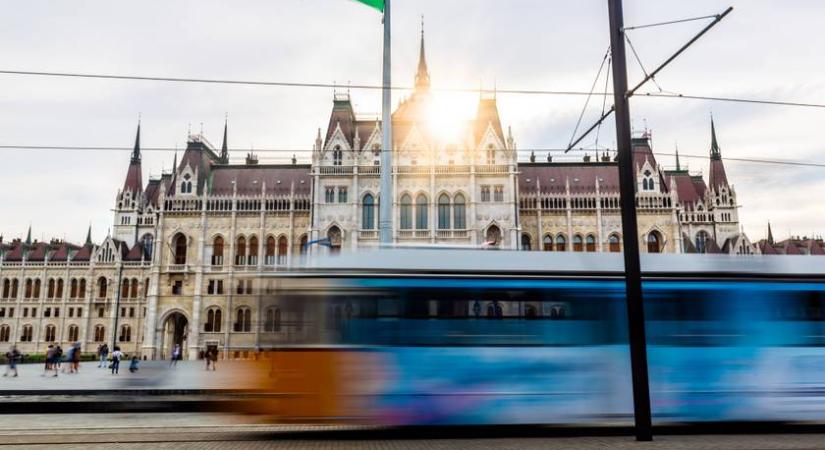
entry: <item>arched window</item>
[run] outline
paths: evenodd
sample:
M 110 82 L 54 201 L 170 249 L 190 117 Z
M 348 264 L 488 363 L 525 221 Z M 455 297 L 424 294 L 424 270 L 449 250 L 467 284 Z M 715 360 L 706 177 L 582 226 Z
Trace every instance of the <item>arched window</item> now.
M 609 252 L 621 252 L 621 239 L 617 234 L 613 233 L 608 238 L 608 248 Z
M 47 289 L 47 298 L 52 299 L 55 297 L 55 280 L 53 279 L 49 279 Z
M 77 342 L 79 339 L 79 327 L 75 325 L 69 325 L 68 330 L 67 328 L 68 341 L 71 342 Z
M 204 328 L 204 332 L 221 332 L 222 315 L 221 310 L 215 307 L 207 309 L 207 319 Z
M 9 298 L 10 294 L 11 287 L 11 283 L 9 279 L 4 279 L 3 282 L 2 298 L 6 299 Z
M 529 234 L 523 233 L 521 237 L 521 249 L 524 251 L 530 251 L 532 246 L 531 245 L 531 238 Z
M 277 307 L 272 307 L 267 309 L 264 326 L 264 331 L 269 332 L 277 332 L 281 331 L 281 310 Z
M 423 194 L 419 194 L 416 198 L 416 229 L 420 230 L 424 230 L 428 228 L 428 206 L 427 197 Z
M 302 235 L 300 239 L 300 246 L 299 253 L 302 255 L 306 254 L 307 251 L 308 237 L 307 235 Z
M 340 229 L 336 226 L 332 226 L 327 233 L 327 237 L 329 241 L 330 251 L 334 253 L 340 252 L 341 247 L 342 243 L 342 234 Z
M 642 181 L 642 191 L 651 191 L 655 189 L 655 183 L 652 174 L 649 170 L 645 170 L 644 174 L 643 172 L 644 177 Z
M 11 297 L 13 298 L 17 298 L 18 296 L 18 291 L 19 281 L 18 279 L 14 279 L 12 280 Z
M 235 265 L 244 265 L 246 260 L 246 240 L 244 236 L 237 237 L 236 252 Z
M 445 230 L 450 228 L 450 201 L 449 196 L 445 194 L 441 194 L 438 199 L 438 229 Z
M 187 256 L 187 239 L 185 235 L 180 233 L 174 238 L 174 250 L 175 248 L 174 260 L 176 265 L 181 265 L 186 264 Z
M 596 250 L 596 240 L 593 234 L 588 234 L 585 239 L 585 250 L 588 252 L 595 252 Z
M 560 234 L 556 236 L 555 241 L 555 250 L 561 252 L 566 251 L 566 239 L 564 235 Z
M 573 251 L 580 252 L 584 251 L 583 250 L 583 239 L 581 235 L 577 234 L 573 236 Z
M 150 260 L 152 255 L 153 247 L 153 237 L 152 235 L 147 233 L 141 238 L 141 241 L 144 249 Z
M 499 228 L 495 225 L 491 225 L 486 232 L 486 236 L 485 243 L 489 245 L 498 246 L 501 242 L 501 232 Z
M 288 249 L 288 242 L 287 237 L 282 235 L 278 240 L 278 251 L 277 255 L 278 259 L 278 264 L 282 265 L 286 264 L 287 255 Z
M 40 297 L 41 289 L 41 281 L 40 279 L 36 279 L 34 283 L 34 289 L 33 296 L 34 298 L 38 298 Z
M 53 325 L 48 325 L 45 327 L 44 340 L 46 342 L 55 342 L 56 340 L 56 327 Z
M 709 239 L 709 235 L 706 231 L 702 230 L 697 233 L 695 240 L 696 242 L 696 246 L 697 253 L 707 253 L 707 243 Z
M 25 284 L 25 286 L 24 297 L 28 299 L 32 297 L 33 289 L 33 281 L 30 279 L 26 279 Z
M 94 342 L 101 342 L 105 341 L 105 327 L 102 325 L 96 325 L 94 331 Z
M 106 278 L 101 276 L 98 280 L 98 298 L 102 299 L 106 298 L 107 294 L 108 286 L 108 282 Z
M 340 146 L 336 145 L 333 150 L 333 165 L 338 166 L 342 165 L 343 156 L 343 152 Z
M 464 195 L 460 193 L 455 195 L 453 203 L 453 228 L 458 230 L 462 230 L 466 229 L 466 203 Z
M 257 265 L 258 252 L 258 248 L 259 242 L 257 237 L 253 235 L 249 240 L 249 246 L 248 251 L 249 255 L 247 265 Z
M 78 297 L 78 281 L 76 278 L 72 278 L 70 282 L 70 299 L 74 299 Z
M 549 235 L 545 235 L 542 240 L 542 247 L 544 251 L 552 251 L 554 250 L 553 245 L 553 240 L 551 236 Z
M 241 307 L 236 310 L 236 321 L 234 325 L 234 332 L 247 332 L 251 331 L 251 310 L 246 307 Z
M 647 253 L 660 253 L 662 249 L 661 247 L 662 243 L 661 236 L 659 232 L 654 230 L 649 233 L 647 237 Z
M 400 206 L 400 229 L 405 230 L 409 230 L 413 228 L 413 223 L 412 219 L 413 213 L 412 198 L 409 194 L 405 194 L 401 197 Z
M 78 297 L 78 298 L 83 299 L 85 298 L 86 290 L 86 280 L 85 278 L 81 278 L 79 282 Z
M 1 327 L 0 325 L 0 342 L 9 342 L 10 338 L 10 326 L 6 325 L 2 325 Z
M 31 342 L 32 340 L 33 334 L 33 330 L 31 325 L 23 325 L 21 335 L 19 340 L 22 342 Z
M 120 331 L 120 333 L 118 341 L 121 342 L 131 342 L 131 327 L 128 325 L 122 325 Z
M 64 280 L 62 278 L 57 280 L 57 285 L 55 294 L 55 298 L 59 299 L 63 298 L 63 296 Z
M 138 287 L 139 283 L 137 279 L 133 278 L 130 285 L 130 297 L 134 299 L 138 297 Z
M 213 241 L 213 252 L 211 260 L 211 264 L 214 266 L 223 266 L 224 248 L 224 240 L 222 236 L 216 236 Z
M 276 239 L 272 236 L 267 237 L 267 238 L 265 249 L 265 265 L 271 266 L 275 264 Z
M 371 230 L 375 229 L 375 204 L 374 197 L 368 193 L 363 197 L 362 206 L 362 229 L 367 230 Z
M 126 299 L 129 297 L 129 290 L 130 280 L 125 278 L 122 282 L 121 289 L 121 298 Z

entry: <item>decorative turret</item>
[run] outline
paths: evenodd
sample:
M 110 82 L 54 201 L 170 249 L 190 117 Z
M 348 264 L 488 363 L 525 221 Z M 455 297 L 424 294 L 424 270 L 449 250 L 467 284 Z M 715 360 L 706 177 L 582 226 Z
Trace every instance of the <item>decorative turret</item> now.
M 141 164 L 140 141 L 140 132 L 141 126 L 140 121 L 138 123 L 134 147 L 131 157 L 130 163 L 124 184 L 123 191 L 131 191 L 131 197 L 134 198 L 142 191 L 142 177 Z
M 421 31 L 420 50 L 418 68 L 415 77 L 415 91 L 429 91 L 430 85 L 430 77 L 428 71 L 425 54 L 424 35 L 424 29 L 423 18 L 422 16 L 421 27 Z
M 227 139 L 228 139 L 227 133 L 228 125 L 228 119 L 225 119 L 225 125 L 224 129 L 222 145 L 219 160 L 220 164 L 228 164 L 229 162 L 228 143 Z
M 729 187 L 719 145 L 718 144 L 713 118 L 711 118 L 711 138 L 710 161 L 710 165 L 709 184 L 711 189 L 718 191 L 723 187 Z
M 85 243 L 87 246 L 92 244 L 92 239 L 91 235 L 92 231 L 91 224 L 90 224 L 88 229 L 86 238 Z

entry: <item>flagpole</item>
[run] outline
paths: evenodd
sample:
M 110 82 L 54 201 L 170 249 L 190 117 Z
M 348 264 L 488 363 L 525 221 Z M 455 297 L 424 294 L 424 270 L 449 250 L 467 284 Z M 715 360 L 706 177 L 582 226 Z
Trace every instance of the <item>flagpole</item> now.
M 392 217 L 393 205 L 392 180 L 392 142 L 391 101 L 391 0 L 385 0 L 383 23 L 384 27 L 383 46 L 383 71 L 382 108 L 383 136 L 380 169 L 379 228 L 380 245 L 388 245 L 393 243 Z

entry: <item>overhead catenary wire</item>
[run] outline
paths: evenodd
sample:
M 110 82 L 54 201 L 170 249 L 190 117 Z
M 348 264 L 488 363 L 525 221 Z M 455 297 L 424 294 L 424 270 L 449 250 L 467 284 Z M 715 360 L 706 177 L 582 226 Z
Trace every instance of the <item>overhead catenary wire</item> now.
M 608 46 L 597 72 L 590 89 L 590 95 L 587 96 L 571 136 L 569 145 L 571 145 L 575 139 L 580 125 L 588 106 L 593 93 L 604 69 L 605 65 L 610 60 L 610 47 Z
M 625 27 L 621 30 L 626 31 L 648 28 L 663 26 L 695 21 L 716 18 L 720 16 L 719 14 L 713 14 L 715 15 L 710 15 L 667 21 L 653 23 L 633 26 Z
M 133 147 L 103 146 L 51 146 L 29 145 L 0 145 L 0 150 L 55 150 L 78 151 L 107 151 L 118 152 L 133 151 Z M 767 159 L 724 156 L 725 161 L 796 166 L 825 168 L 825 163 L 788 160 Z M 256 148 L 254 149 L 232 149 L 233 152 L 272 153 L 311 153 L 313 149 L 292 149 Z M 567 153 L 567 148 L 540 147 L 516 149 L 517 153 L 526 155 L 532 152 L 557 153 Z M 141 152 L 168 152 L 181 151 L 181 148 L 169 147 L 149 147 L 141 148 Z M 569 151 L 581 153 L 596 153 L 606 151 L 612 153 L 616 151 L 608 148 L 574 148 Z M 708 155 L 678 153 L 680 158 L 708 159 Z M 661 152 L 652 152 L 658 156 L 675 156 L 675 153 Z M 243 160 L 243 156 L 229 156 L 235 160 Z

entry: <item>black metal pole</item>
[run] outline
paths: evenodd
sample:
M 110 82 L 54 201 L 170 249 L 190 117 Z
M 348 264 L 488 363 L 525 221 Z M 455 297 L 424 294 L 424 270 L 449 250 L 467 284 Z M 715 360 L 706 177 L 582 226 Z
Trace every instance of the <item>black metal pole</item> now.
M 616 125 L 620 190 L 626 285 L 626 294 L 633 391 L 635 431 L 637 441 L 652 441 L 652 430 L 643 303 L 635 197 L 635 187 L 628 96 L 627 75 L 623 19 L 622 0 L 608 0 Z

